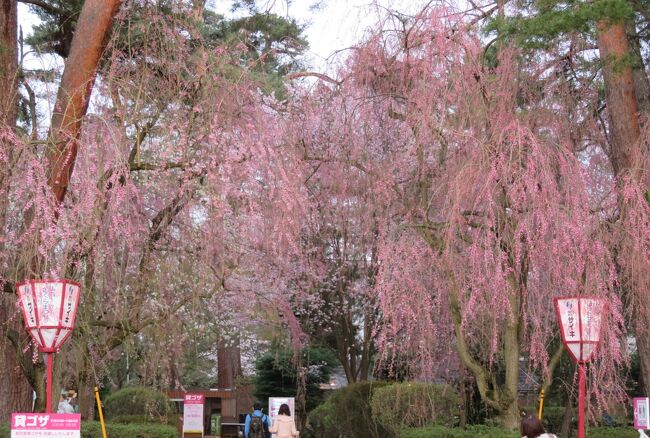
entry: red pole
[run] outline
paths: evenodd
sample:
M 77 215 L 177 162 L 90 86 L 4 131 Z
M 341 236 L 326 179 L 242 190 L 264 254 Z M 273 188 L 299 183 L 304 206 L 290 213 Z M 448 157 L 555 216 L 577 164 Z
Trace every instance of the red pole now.
M 53 413 L 52 406 L 52 385 L 53 363 L 53 353 L 45 353 L 46 359 L 47 365 L 46 363 L 47 368 L 46 383 L 46 413 Z
M 585 438 L 584 412 L 585 408 L 586 388 L 586 375 L 584 363 L 580 363 L 578 371 L 579 371 L 579 386 L 578 427 L 578 438 Z

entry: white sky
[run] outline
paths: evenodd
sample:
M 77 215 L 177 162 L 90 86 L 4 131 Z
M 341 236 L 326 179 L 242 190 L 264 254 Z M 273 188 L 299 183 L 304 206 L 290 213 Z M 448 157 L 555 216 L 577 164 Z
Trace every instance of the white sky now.
M 332 75 L 336 73 L 338 63 L 348 55 L 344 49 L 351 47 L 363 37 L 366 30 L 375 23 L 379 11 L 383 8 L 394 9 L 404 13 L 415 13 L 422 9 L 427 0 L 257 0 L 260 9 L 270 11 L 279 15 L 295 18 L 299 23 L 307 25 L 305 33 L 310 45 L 306 58 L 310 70 Z M 46 132 L 57 90 L 57 84 L 50 81 L 33 85 L 38 96 L 37 103 L 39 118 L 39 130 L 42 134 Z M 63 60 L 57 56 L 40 56 L 27 52 L 22 65 L 29 69 L 62 70 Z M 38 18 L 29 11 L 29 6 L 18 2 L 18 23 L 26 38 L 31 32 L 31 28 L 38 23 Z M 223 15 L 232 15 L 231 8 L 232 0 L 207 0 L 207 7 Z M 29 47 L 23 49 L 28 52 Z
M 412 13 L 420 10 L 427 1 L 423 0 L 273 0 L 258 0 L 258 4 L 261 10 L 268 10 L 280 15 L 295 18 L 301 23 L 307 24 L 306 33 L 310 46 L 308 58 L 315 70 L 324 72 L 328 70 L 328 65 L 336 52 L 350 47 L 362 37 L 369 26 L 373 25 L 377 16 L 377 9 L 382 7 L 394 9 L 406 13 Z M 208 0 L 208 6 L 220 13 L 229 14 L 232 0 Z
M 306 34 L 310 45 L 308 57 L 313 69 L 324 72 L 328 70 L 328 59 L 337 51 L 351 46 L 362 37 L 366 29 L 374 23 L 377 9 L 383 7 L 395 9 L 406 13 L 410 13 L 420 10 L 427 1 L 424 0 L 269 0 L 258 0 L 258 4 L 261 10 L 268 10 L 283 16 L 295 18 L 301 23 L 307 24 Z M 26 36 L 31 33 L 31 28 L 38 20 L 29 10 L 25 4 L 18 3 L 18 22 Z M 231 15 L 232 0 L 208 0 L 207 7 L 225 15 Z

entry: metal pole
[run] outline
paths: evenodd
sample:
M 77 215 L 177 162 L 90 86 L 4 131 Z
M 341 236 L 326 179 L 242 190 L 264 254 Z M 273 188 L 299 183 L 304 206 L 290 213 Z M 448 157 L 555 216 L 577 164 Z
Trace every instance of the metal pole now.
M 585 438 L 585 424 L 584 424 L 586 389 L 586 375 L 584 363 L 580 363 L 578 371 L 579 373 L 579 390 L 578 423 L 578 438 Z
M 542 389 L 540 395 L 539 403 L 538 418 L 540 421 L 542 418 L 543 409 L 544 399 L 544 389 Z
M 53 364 L 53 353 L 45 353 L 46 359 L 46 411 L 48 413 L 53 413 L 52 406 L 52 386 Z
M 100 422 L 102 430 L 103 438 L 107 438 L 106 430 L 103 415 L 102 407 L 99 392 L 99 388 L 95 386 L 94 391 L 96 400 L 100 419 Z

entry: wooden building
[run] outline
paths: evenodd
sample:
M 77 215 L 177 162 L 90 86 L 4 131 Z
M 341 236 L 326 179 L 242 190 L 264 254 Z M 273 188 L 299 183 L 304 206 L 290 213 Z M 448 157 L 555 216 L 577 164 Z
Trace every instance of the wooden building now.
M 203 394 L 205 399 L 204 408 L 204 436 L 206 438 L 215 436 L 211 428 L 211 419 L 213 415 L 217 414 L 221 416 L 221 438 L 234 438 L 238 436 L 238 430 L 243 430 L 243 426 L 245 415 L 251 412 L 254 401 L 252 394 L 253 390 L 252 385 L 233 389 L 211 389 L 207 390 L 195 389 L 185 391 L 177 390 L 168 391 L 167 393 L 171 400 L 177 403 L 180 412 L 179 425 L 179 430 L 182 430 L 182 412 L 184 396 L 185 392 Z

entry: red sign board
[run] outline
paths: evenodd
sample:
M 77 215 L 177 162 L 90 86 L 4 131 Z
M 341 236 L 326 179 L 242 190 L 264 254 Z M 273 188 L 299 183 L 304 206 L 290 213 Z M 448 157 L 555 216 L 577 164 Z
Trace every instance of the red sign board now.
M 80 425 L 81 423 L 80 414 L 26 413 L 13 413 L 11 420 L 11 438 L 27 437 L 34 438 L 80 438 Z
M 183 433 L 190 433 L 203 434 L 204 417 L 203 415 L 204 401 L 204 394 L 186 393 L 184 398 Z

